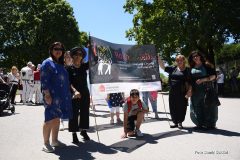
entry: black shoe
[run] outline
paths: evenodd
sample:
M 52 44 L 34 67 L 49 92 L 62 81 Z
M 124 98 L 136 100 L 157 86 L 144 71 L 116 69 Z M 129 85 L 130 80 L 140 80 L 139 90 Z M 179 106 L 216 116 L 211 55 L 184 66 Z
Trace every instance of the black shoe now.
M 73 140 L 73 142 L 71 143 L 78 144 L 79 142 L 79 141 L 76 133 L 74 133 L 72 134 Z
M 199 130 L 203 130 L 205 129 L 201 126 L 196 126 L 192 129 Z
M 179 126 L 176 124 L 172 125 L 170 125 L 170 128 L 177 128 Z
M 82 130 L 80 134 L 83 138 L 83 139 L 87 141 L 87 140 L 91 140 L 90 139 L 86 131 L 87 130 Z
M 19 103 L 23 103 L 23 101 L 21 99 Z
M 178 127 L 179 129 L 183 129 L 182 123 L 178 123 Z

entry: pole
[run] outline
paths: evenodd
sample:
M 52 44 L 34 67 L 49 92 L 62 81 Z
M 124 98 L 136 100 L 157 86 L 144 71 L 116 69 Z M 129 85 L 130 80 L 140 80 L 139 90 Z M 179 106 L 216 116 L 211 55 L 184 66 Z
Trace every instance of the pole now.
M 163 102 L 165 113 L 169 126 L 170 127 L 171 126 L 170 123 L 169 119 L 167 115 L 165 104 L 164 98 L 162 92 L 161 93 Z

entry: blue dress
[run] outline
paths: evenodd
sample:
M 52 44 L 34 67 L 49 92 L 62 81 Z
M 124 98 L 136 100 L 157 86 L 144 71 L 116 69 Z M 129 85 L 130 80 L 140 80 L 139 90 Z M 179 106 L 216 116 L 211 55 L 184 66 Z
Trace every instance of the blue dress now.
M 40 72 L 41 74 L 41 84 L 42 90 L 49 90 L 50 94 L 52 98 L 52 104 L 48 105 L 44 100 L 45 114 L 45 122 L 49 121 L 56 118 L 68 119 L 72 117 L 72 109 L 70 87 L 68 73 L 65 69 L 64 66 L 56 63 L 50 58 L 44 60 L 42 64 Z

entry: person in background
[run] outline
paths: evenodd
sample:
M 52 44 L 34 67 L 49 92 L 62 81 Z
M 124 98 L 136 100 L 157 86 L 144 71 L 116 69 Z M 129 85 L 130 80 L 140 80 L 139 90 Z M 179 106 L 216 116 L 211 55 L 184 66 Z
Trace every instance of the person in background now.
M 12 87 L 10 93 L 11 100 L 11 104 L 16 104 L 15 101 L 16 94 L 18 87 L 19 75 L 18 70 L 16 66 L 13 66 L 11 69 L 11 71 L 8 75 L 8 81 L 7 83 Z
M 191 70 L 192 88 L 192 93 L 190 107 L 190 115 L 192 122 L 196 125 L 195 129 L 215 129 L 217 120 L 218 120 L 218 107 L 216 106 L 208 106 L 204 103 L 204 99 L 206 92 L 206 87 L 207 87 L 209 83 L 214 83 L 212 82 L 216 80 L 216 73 L 214 68 L 211 64 L 207 62 L 203 55 L 203 54 L 198 51 L 192 51 L 188 58 L 188 62 L 190 66 Z
M 148 100 L 150 101 L 152 108 L 153 112 L 155 113 L 155 117 L 156 119 L 159 118 L 157 108 L 157 100 L 158 92 L 156 91 L 150 91 L 148 92 L 142 92 L 142 99 L 147 106 L 148 104 Z
M 22 92 L 22 98 L 23 104 L 28 103 L 28 101 L 30 98 L 31 85 L 33 80 L 33 72 L 31 68 L 33 64 L 31 63 L 33 62 L 28 62 L 26 67 L 23 67 L 20 72 L 21 73 L 20 75 L 23 89 Z
M 32 93 L 35 93 L 35 98 L 34 96 L 35 102 L 34 100 L 35 104 L 36 104 L 38 105 L 43 103 L 43 99 L 41 91 L 41 87 L 40 76 L 40 72 L 41 64 L 38 64 L 37 67 L 36 71 L 33 72 L 34 76 L 34 92 Z
M 33 97 L 35 93 L 35 85 L 34 76 L 34 72 L 36 68 L 37 67 L 33 64 L 32 63 L 31 70 L 32 68 L 32 73 L 31 80 L 29 82 L 30 87 L 30 91 L 29 95 L 30 93 L 28 101 L 30 104 L 34 104 L 33 99 L 36 99 Z
M 107 99 L 110 110 L 110 115 L 111 119 L 110 120 L 110 124 L 114 124 L 114 117 L 116 111 L 116 117 L 117 117 L 116 121 L 118 124 L 122 124 L 122 120 L 120 118 L 120 107 L 122 107 L 122 105 L 124 102 L 124 94 L 120 92 L 121 93 L 111 93 L 107 95 Z
M 86 52 L 83 47 L 75 47 L 70 50 L 70 54 L 73 60 L 73 64 L 70 66 L 66 67 L 69 74 L 69 79 L 73 96 L 72 97 L 72 104 L 73 116 L 69 121 L 69 125 L 68 130 L 73 133 L 72 134 L 73 143 L 77 144 L 79 141 L 77 136 L 77 132 L 81 131 L 80 132 L 81 137 L 82 136 L 85 141 L 90 140 L 90 139 L 87 133 L 87 129 L 89 129 L 89 123 L 90 95 L 87 83 L 87 71 L 89 68 L 89 63 L 84 63 L 83 60 L 86 55 Z
M 224 75 L 222 71 L 218 70 L 217 71 L 217 84 L 218 88 L 217 86 L 218 91 L 218 95 L 221 96 L 225 95 L 224 94 Z
M 143 121 L 145 112 L 146 113 L 148 113 L 149 109 L 146 104 L 142 101 L 140 100 L 139 95 L 139 91 L 136 89 L 132 89 L 130 92 L 130 96 L 127 100 L 127 102 L 123 105 L 124 117 L 123 127 L 124 129 L 124 133 L 122 136 L 122 138 L 126 138 L 129 136 L 135 136 L 142 137 L 143 135 L 141 131 L 140 132 L 140 127 Z M 136 124 L 135 126 L 135 122 L 136 120 Z
M 73 61 L 72 63 L 72 59 L 70 55 L 70 51 L 66 51 L 64 54 L 64 64 L 65 68 L 66 68 L 72 65 Z M 64 131 L 65 128 L 64 121 L 68 121 L 68 119 L 62 119 L 61 117 L 60 122 L 60 126 L 59 130 L 62 131 Z
M 45 117 L 43 127 L 43 132 L 44 144 L 42 150 L 48 153 L 54 151 L 54 147 L 60 147 L 65 145 L 58 140 L 58 136 L 60 121 L 60 117 L 65 119 L 72 118 L 72 112 L 70 86 L 69 80 L 68 73 L 64 67 L 64 45 L 60 42 L 55 42 L 49 46 L 49 51 L 50 57 L 43 61 L 40 71 L 40 77 L 41 85 L 43 93 L 44 101 L 44 108 L 45 106 L 44 117 Z M 52 135 L 52 143 L 49 142 L 50 134 Z
M 175 59 L 176 66 L 165 66 L 162 60 L 159 57 L 159 64 L 162 69 L 166 71 L 165 72 L 169 73 L 169 84 L 170 88 L 169 93 L 169 103 L 170 113 L 172 120 L 174 124 L 170 126 L 170 128 L 174 128 L 178 127 L 179 129 L 183 129 L 182 123 L 185 119 L 188 103 L 188 99 L 191 95 L 191 88 L 192 90 L 191 83 L 190 70 L 186 65 L 186 60 L 184 56 L 182 55 L 177 55 Z
M 238 85 L 237 78 L 239 74 L 239 71 L 234 67 L 233 67 L 230 74 L 230 80 L 232 92 L 238 92 Z

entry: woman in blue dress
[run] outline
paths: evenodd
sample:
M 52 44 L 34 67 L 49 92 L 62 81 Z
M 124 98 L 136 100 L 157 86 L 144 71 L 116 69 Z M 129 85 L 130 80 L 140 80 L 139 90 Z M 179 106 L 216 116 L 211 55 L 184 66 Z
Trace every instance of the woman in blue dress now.
M 44 142 L 43 151 L 48 152 L 52 152 L 54 151 L 53 147 L 63 146 L 64 144 L 58 140 L 58 135 L 60 122 L 60 118 L 66 119 L 70 118 L 72 113 L 71 110 L 71 99 L 70 86 L 69 81 L 68 74 L 64 67 L 64 48 L 63 44 L 59 42 L 56 42 L 51 45 L 49 49 L 50 57 L 43 61 L 41 68 L 41 85 L 43 93 L 44 100 L 45 114 L 45 118 L 43 128 L 43 132 Z M 50 134 L 52 134 L 52 144 L 49 143 Z
M 216 123 L 218 118 L 218 107 L 216 106 L 207 106 L 204 102 L 205 92 L 207 85 L 216 79 L 216 73 L 214 69 L 211 64 L 207 63 L 205 59 L 201 53 L 197 51 L 193 51 L 189 56 L 188 61 L 191 68 L 192 86 L 192 94 L 190 108 L 190 115 L 191 119 L 196 126 L 196 129 L 213 129 L 216 127 Z

